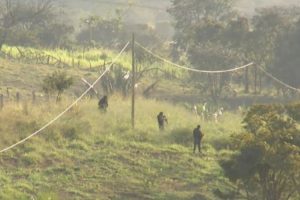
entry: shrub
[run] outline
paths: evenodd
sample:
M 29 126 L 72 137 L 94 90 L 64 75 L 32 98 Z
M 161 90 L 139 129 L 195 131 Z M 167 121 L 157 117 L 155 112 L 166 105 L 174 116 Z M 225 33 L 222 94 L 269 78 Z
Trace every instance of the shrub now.
M 36 153 L 27 153 L 29 154 L 25 154 L 21 159 L 22 163 L 26 166 L 29 166 L 38 164 L 41 159 L 42 159 L 41 156 Z
M 87 144 L 81 141 L 74 141 L 67 147 L 75 150 L 79 150 L 86 151 L 88 150 L 88 148 Z
M 193 139 L 192 136 L 191 130 L 188 128 L 176 128 L 178 129 L 173 129 L 171 132 L 170 136 L 168 137 L 170 137 L 170 141 L 173 142 L 174 142 L 178 144 L 187 145 L 191 143 Z
M 48 95 L 49 95 L 54 92 L 58 93 L 57 94 L 56 101 L 57 103 L 60 99 L 63 92 L 67 89 L 73 84 L 73 80 L 72 77 L 68 77 L 66 73 L 67 72 L 56 71 L 52 74 L 47 76 L 43 81 L 42 90 Z

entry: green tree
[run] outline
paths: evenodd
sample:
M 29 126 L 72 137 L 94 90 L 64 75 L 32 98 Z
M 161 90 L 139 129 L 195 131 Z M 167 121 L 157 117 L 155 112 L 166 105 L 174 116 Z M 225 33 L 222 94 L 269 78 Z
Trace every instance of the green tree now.
M 187 55 L 187 65 L 191 65 L 195 68 L 206 70 L 217 70 L 224 69 L 236 65 L 245 64 L 245 60 L 243 56 L 244 51 L 242 51 L 241 41 L 248 32 L 248 23 L 244 26 L 240 26 L 240 24 L 245 25 L 244 21 L 233 21 L 232 18 L 236 18 L 237 14 L 233 11 L 232 6 L 233 1 L 229 0 L 224 1 L 218 0 L 209 1 L 205 0 L 195 0 L 191 1 L 185 0 L 181 1 L 175 0 L 172 2 L 172 6 L 169 10 L 175 21 L 175 34 L 174 39 L 176 43 L 174 46 L 173 52 L 180 52 L 174 54 L 183 55 Z M 223 91 L 224 86 L 228 86 L 229 89 L 230 78 L 227 74 L 217 75 L 210 75 L 199 78 L 199 74 L 191 73 L 191 79 L 194 83 L 202 88 L 206 88 L 207 93 L 212 100 L 216 103 L 223 93 L 226 95 Z
M 286 31 L 290 29 L 290 28 L 299 18 L 299 9 L 295 8 L 290 8 L 273 7 L 267 8 L 258 9 L 256 15 L 252 17 L 251 23 L 253 27 L 248 45 L 248 49 L 253 53 L 253 57 L 254 61 L 260 65 L 265 68 L 270 68 L 272 65 L 275 57 L 275 49 L 279 47 L 280 45 L 278 41 Z
M 278 200 L 299 199 L 300 195 L 299 191 L 300 163 L 300 146 L 299 135 L 300 131 L 296 122 L 289 114 L 287 107 L 279 105 L 259 105 L 251 108 L 244 119 L 245 129 L 245 133 L 241 134 L 234 139 L 237 153 L 227 160 L 220 162 L 223 168 L 226 176 L 232 181 L 239 185 L 240 193 L 247 199 Z
M 70 34 L 74 31 L 72 26 L 64 24 L 64 16 L 58 12 L 52 0 L 25 0 L 21 1 L 17 0 L 0 0 L 0 50 L 3 44 L 30 46 L 35 46 L 58 47 L 65 44 L 69 38 Z
M 73 78 L 68 76 L 66 73 L 66 72 L 59 71 L 55 71 L 55 72 L 45 77 L 45 78 L 43 81 L 42 89 L 48 96 L 53 93 L 56 93 L 56 102 L 60 101 L 61 97 L 61 96 L 65 90 L 69 88 L 73 83 Z
M 186 49 L 189 45 L 188 41 L 191 41 L 191 32 L 193 27 L 201 24 L 205 20 L 210 19 L 214 21 L 225 21 L 229 18 L 234 14 L 231 7 L 233 0 L 172 0 L 171 7 L 169 10 L 169 12 L 175 21 L 175 36 L 174 38 L 179 48 Z
M 120 38 L 120 34 L 122 30 L 122 27 L 121 18 L 118 16 L 110 18 L 104 18 L 97 16 L 90 16 L 81 20 L 84 27 L 77 36 L 77 40 L 81 43 L 83 44 L 87 44 L 92 45 L 90 44 L 96 43 L 102 46 L 110 47 L 118 42 L 117 38 Z
M 299 64 L 300 66 L 300 53 L 299 55 L 300 49 L 300 20 L 287 30 L 286 28 L 286 33 L 284 34 L 280 37 L 278 46 L 275 49 L 273 67 L 272 71 L 273 69 L 274 75 L 275 73 L 277 77 L 290 85 L 294 87 L 300 87 L 300 82 L 299 78 L 300 70 Z

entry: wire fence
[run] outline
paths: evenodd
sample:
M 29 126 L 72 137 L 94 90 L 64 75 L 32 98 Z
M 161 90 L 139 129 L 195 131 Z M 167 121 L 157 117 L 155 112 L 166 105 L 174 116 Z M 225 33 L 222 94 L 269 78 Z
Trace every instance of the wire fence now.
M 106 73 L 108 73 L 111 67 L 118 59 L 123 53 L 125 51 L 129 44 L 129 41 L 115 58 L 113 61 L 99 77 L 91 84 L 89 88 L 84 91 L 81 96 L 80 96 L 63 111 L 42 127 L 33 133 L 21 140 L 1 150 L 0 153 L 6 152 L 7 151 L 27 141 L 40 133 L 45 129 L 51 125 L 59 119 L 75 106 L 91 89 L 95 86 Z

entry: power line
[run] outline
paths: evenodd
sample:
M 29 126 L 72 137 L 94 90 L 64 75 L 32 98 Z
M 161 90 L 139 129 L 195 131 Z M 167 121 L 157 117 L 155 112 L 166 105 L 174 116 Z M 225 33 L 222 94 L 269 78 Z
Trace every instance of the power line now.
M 137 46 L 138 46 L 148 53 L 164 62 L 181 69 L 184 69 L 190 71 L 201 73 L 205 73 L 214 74 L 231 72 L 243 69 L 248 67 L 254 65 L 254 63 L 250 63 L 246 65 L 239 67 L 226 70 L 211 71 L 194 69 L 179 65 L 168 60 L 154 53 L 146 48 L 140 44 L 136 42 Z M 300 89 L 294 87 L 280 80 L 270 73 L 266 71 L 262 68 L 257 66 L 258 69 L 262 71 L 265 75 L 269 77 L 278 83 L 287 88 L 291 89 L 295 91 L 300 92 Z
M 0 153 L 6 152 L 7 151 L 25 142 L 31 138 L 38 134 L 42 131 L 48 127 L 60 118 L 66 113 L 73 107 L 90 91 L 99 81 L 110 69 L 115 62 L 116 62 L 126 49 L 128 47 L 129 43 L 129 41 L 120 52 L 114 59 L 112 62 L 106 69 L 89 87 L 85 92 L 84 91 L 80 97 L 79 97 L 62 112 L 53 119 L 47 123 L 41 128 L 35 132 L 23 139 L 10 146 L 7 147 L 1 150 Z
M 290 89 L 295 91 L 300 92 L 300 89 L 294 87 L 280 80 L 274 76 L 270 73 L 264 70 L 263 68 L 259 67 L 258 66 L 259 71 L 260 69 L 264 74 L 272 79 L 276 82 L 282 85 L 283 86 L 284 86 Z
M 97 2 L 99 3 L 111 5 L 118 5 L 125 6 L 134 7 L 146 9 L 158 11 L 162 11 L 166 12 L 166 9 L 165 9 L 161 7 L 149 6 L 150 5 L 134 4 L 135 3 L 132 4 L 119 2 L 103 1 L 99 1 L 101 2 Z
M 251 66 L 255 64 L 252 62 L 248 64 L 242 66 L 229 69 L 225 70 L 218 70 L 214 71 L 206 70 L 201 70 L 187 67 L 180 65 L 177 64 L 162 57 L 154 53 L 143 46 L 137 42 L 136 41 L 137 46 L 138 46 L 148 53 L 164 62 L 169 64 L 175 67 L 182 69 L 199 73 L 216 74 L 232 72 L 246 68 Z

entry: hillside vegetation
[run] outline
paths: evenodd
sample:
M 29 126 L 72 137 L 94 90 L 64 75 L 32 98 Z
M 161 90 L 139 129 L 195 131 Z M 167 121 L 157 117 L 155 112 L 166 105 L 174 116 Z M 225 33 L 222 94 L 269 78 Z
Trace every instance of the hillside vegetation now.
M 59 0 L 19 0 L 0 1 L 0 182 L 0 199 L 35 200 L 110 200 L 300 200 L 300 90 L 299 67 L 300 9 L 296 7 L 265 7 L 251 12 L 247 18 L 238 5 L 249 6 L 249 2 L 225 0 L 173 0 L 155 1 L 138 0 L 134 1 L 120 0 L 109 1 Z M 158 112 L 164 112 L 169 122 L 163 131 L 158 131 L 157 116 Z M 193 146 L 200 142 L 201 131 L 194 129 L 200 123 L 204 134 L 201 153 L 193 153 Z M 135 129 L 131 125 L 131 91 L 135 89 Z M 106 96 L 109 104 L 107 112 L 97 109 L 106 105 Z M 263 4 L 262 0 L 255 0 L 252 7 Z M 134 43 L 126 43 L 134 39 Z
M 137 127 L 133 132 L 130 125 L 130 101 L 114 95 L 110 100 L 109 113 L 103 114 L 97 108 L 97 101 L 87 100 L 79 104 L 60 120 L 42 133 L 23 145 L 1 155 L 0 179 L 3 186 L 0 191 L 0 199 L 218 199 L 214 192 L 230 188 L 230 184 L 222 175 L 222 171 L 217 162 L 221 158 L 232 153 L 225 150 L 217 151 L 216 149 L 226 148 L 226 142 L 231 135 L 240 131 L 240 116 L 231 114 L 226 114 L 220 123 L 203 122 L 193 114 L 180 107 L 161 102 L 138 98 L 137 103 Z M 59 112 L 70 102 L 66 101 L 58 105 L 50 103 L 38 106 L 11 105 L 5 107 L 0 116 L 2 139 L 0 143 L 2 148 L 28 135 L 41 126 Z M 192 154 L 192 129 L 200 122 L 203 126 L 205 134 L 203 154 Z M 159 132 L 156 123 L 156 115 L 162 109 L 170 119 L 166 132 Z

